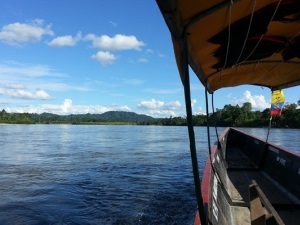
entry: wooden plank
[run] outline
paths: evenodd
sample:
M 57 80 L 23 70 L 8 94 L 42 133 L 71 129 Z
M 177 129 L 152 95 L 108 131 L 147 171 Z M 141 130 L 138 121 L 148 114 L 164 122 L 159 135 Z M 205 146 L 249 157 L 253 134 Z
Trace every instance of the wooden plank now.
M 258 185 L 252 184 L 249 186 L 250 196 L 249 195 L 250 203 L 250 211 L 251 221 L 251 225 L 265 225 L 266 217 L 265 212 L 261 203 L 256 187 Z
M 272 216 L 275 218 L 277 224 L 280 225 L 284 225 L 284 222 L 283 222 L 278 214 L 261 189 L 257 184 L 255 181 L 252 181 L 255 186 L 258 193 L 260 197 L 260 198 L 264 205 Z
M 269 201 L 266 196 L 256 182 L 253 180 L 251 185 L 249 186 L 250 196 L 250 204 L 251 224 L 254 225 L 265 225 L 263 224 L 272 225 L 284 225 L 284 223 L 272 205 Z M 264 210 L 263 206 L 265 207 L 266 211 Z M 264 214 L 264 216 L 261 215 Z

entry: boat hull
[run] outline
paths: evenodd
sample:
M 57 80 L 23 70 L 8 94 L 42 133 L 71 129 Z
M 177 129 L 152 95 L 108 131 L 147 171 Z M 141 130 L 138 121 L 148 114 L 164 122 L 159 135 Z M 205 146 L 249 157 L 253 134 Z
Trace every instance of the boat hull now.
M 213 224 L 263 224 L 267 221 L 273 224 L 299 224 L 300 216 L 300 155 L 269 143 L 232 128 L 227 128 L 219 138 L 220 143 L 219 148 L 217 142 L 212 149 L 212 164 L 209 158 L 206 163 L 201 186 L 204 204 L 209 220 Z M 200 219 L 197 212 L 194 224 L 200 224 Z

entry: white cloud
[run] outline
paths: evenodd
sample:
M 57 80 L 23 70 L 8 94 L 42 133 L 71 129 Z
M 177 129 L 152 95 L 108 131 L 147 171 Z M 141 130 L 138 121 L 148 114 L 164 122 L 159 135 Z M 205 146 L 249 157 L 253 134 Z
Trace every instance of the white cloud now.
M 54 35 L 54 33 L 51 29 L 51 25 L 44 25 L 44 21 L 39 19 L 37 19 L 30 23 L 20 23 L 18 22 L 6 25 L 2 27 L 0 34 L 0 41 L 1 41 L 7 44 L 17 46 L 24 43 L 28 43 L 37 42 L 41 40 L 42 36 L 46 35 L 50 35 L 50 36 Z
M 177 110 L 182 108 L 182 106 L 180 102 L 178 101 L 175 101 L 171 102 L 164 104 L 164 108 L 168 109 Z
M 111 64 L 116 60 L 116 56 L 113 54 L 109 52 L 105 51 L 98 51 L 94 56 L 93 54 L 91 58 L 96 61 L 104 65 Z
M 52 47 L 60 47 L 71 46 L 75 46 L 77 42 L 81 40 L 81 33 L 79 33 L 74 37 L 73 37 L 70 35 L 60 36 L 53 39 L 48 45 Z
M 153 99 L 152 99 L 148 101 L 142 101 L 136 106 L 141 109 L 145 110 L 147 115 L 149 115 L 153 117 L 163 118 L 172 116 L 173 117 L 182 115 L 186 114 L 182 110 L 184 109 L 184 105 L 181 104 L 178 100 L 165 103 L 165 102 Z M 193 108 L 194 107 L 197 101 L 193 98 L 191 102 Z M 195 113 L 197 114 L 203 114 L 201 107 L 198 108 L 199 111 Z
M 165 103 L 161 101 L 153 99 L 149 100 L 151 101 L 141 101 L 138 105 L 139 108 L 151 109 L 155 109 L 163 107 Z
M 5 110 L 6 111 L 10 113 L 13 112 L 23 113 L 25 112 L 32 113 L 36 113 L 40 114 L 44 112 L 56 114 L 60 115 L 81 114 L 91 113 L 92 114 L 98 114 L 103 113 L 109 111 L 132 111 L 128 106 L 124 105 L 110 105 L 106 106 L 98 105 L 74 105 L 72 100 L 70 99 L 65 99 L 63 103 L 61 105 L 49 104 L 43 104 L 38 106 L 30 105 L 21 106 L 15 107 L 6 107 Z
M 148 101 L 142 101 L 138 104 L 138 108 L 145 110 L 149 110 L 147 112 L 147 114 L 152 116 L 155 117 L 164 117 L 175 116 L 178 114 L 174 111 L 178 111 L 182 109 L 182 106 L 180 102 L 179 101 L 175 101 L 166 103 L 165 102 L 153 99 L 152 99 Z
M 72 106 L 72 100 L 70 99 L 65 99 L 63 105 L 61 106 L 62 112 L 66 113 L 69 112 Z
M 247 91 L 244 92 L 242 97 L 240 98 L 235 98 L 230 101 L 235 105 L 237 104 L 241 106 L 246 102 L 250 102 L 253 110 L 263 110 L 270 107 L 270 103 L 266 101 L 265 97 L 262 95 L 251 95 L 251 92 L 247 90 Z
M 173 117 L 178 116 L 174 111 L 170 110 L 149 110 L 148 115 L 149 115 L 156 118 L 166 118 L 171 116 Z
M 165 102 L 153 99 L 152 99 L 148 101 L 141 101 L 138 105 L 139 108 L 150 109 L 156 109 L 173 110 L 177 110 L 182 108 L 182 106 L 180 102 L 179 101 L 175 101 L 166 103 Z
M 2 95 L 10 97 L 23 99 L 34 100 L 48 100 L 53 98 L 49 95 L 49 94 L 42 90 L 38 90 L 33 92 L 25 89 L 25 88 L 18 87 L 12 86 L 13 87 L 1 88 L 0 89 L 0 95 Z
M 133 49 L 136 50 L 140 50 L 140 48 L 145 45 L 142 41 L 138 41 L 136 37 L 132 35 L 131 36 L 121 35 L 123 34 L 118 34 L 113 37 L 109 37 L 108 35 L 103 35 L 98 37 L 93 34 L 89 34 L 85 36 L 84 40 L 88 40 L 93 42 L 92 43 L 94 47 L 112 51 L 113 50 L 117 51 L 120 50 L 129 50 Z

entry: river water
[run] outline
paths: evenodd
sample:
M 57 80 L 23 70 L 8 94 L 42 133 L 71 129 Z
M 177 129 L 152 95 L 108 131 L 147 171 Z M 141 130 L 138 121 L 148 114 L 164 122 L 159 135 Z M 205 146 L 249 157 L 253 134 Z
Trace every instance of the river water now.
M 193 223 L 196 208 L 187 131 L 187 127 L 139 126 L 47 125 L 0 125 L 0 225 L 20 225 L 97 224 L 164 224 L 176 224 L 181 225 Z M 300 139 L 300 131 L 289 129 L 272 129 L 269 140 L 279 145 L 287 147 L 294 151 L 299 151 Z M 200 174 L 207 156 L 207 147 L 206 128 L 202 127 L 195 127 Z M 248 129 L 244 130 L 256 136 L 266 138 L 267 129 Z M 212 140 L 215 140 L 214 130 L 212 130 Z M 218 128 L 220 134 L 224 128 Z

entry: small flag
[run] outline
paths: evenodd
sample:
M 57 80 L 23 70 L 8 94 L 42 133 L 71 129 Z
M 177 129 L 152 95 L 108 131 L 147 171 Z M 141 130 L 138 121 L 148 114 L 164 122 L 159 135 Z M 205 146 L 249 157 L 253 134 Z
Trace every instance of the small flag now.
M 271 116 L 276 115 L 281 115 L 284 104 L 285 98 L 282 90 L 276 90 L 278 91 L 273 91 L 272 94 L 271 104 L 271 108 L 270 112 Z

